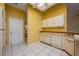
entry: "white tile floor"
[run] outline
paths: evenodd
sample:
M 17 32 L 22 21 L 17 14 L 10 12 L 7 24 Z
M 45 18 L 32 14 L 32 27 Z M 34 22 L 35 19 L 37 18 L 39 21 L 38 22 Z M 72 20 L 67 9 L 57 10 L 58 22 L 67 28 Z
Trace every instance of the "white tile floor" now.
M 65 52 L 56 48 L 52 47 L 42 43 L 38 42 L 36 43 L 35 43 L 28 45 L 24 43 L 21 43 L 16 45 L 12 45 L 11 47 L 4 49 L 3 50 L 3 56 L 67 56 L 69 55 Z

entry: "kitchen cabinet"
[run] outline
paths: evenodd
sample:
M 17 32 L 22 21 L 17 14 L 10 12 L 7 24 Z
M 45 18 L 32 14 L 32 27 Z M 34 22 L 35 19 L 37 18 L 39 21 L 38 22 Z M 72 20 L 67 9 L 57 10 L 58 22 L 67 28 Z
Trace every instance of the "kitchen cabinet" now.
M 66 51 L 73 56 L 74 56 L 74 39 L 71 37 L 65 37 L 65 39 L 63 43 L 64 43 L 64 47 L 63 45 L 65 51 Z
M 79 38 L 76 38 L 75 43 L 75 56 L 79 56 Z
M 64 20 L 64 14 L 61 14 L 50 18 L 48 18 L 44 20 L 42 20 L 42 27 L 44 28 L 57 27 L 64 27 L 64 22 L 65 18 Z
M 49 18 L 47 20 L 47 27 L 54 27 L 53 17 Z
M 79 56 L 79 35 L 74 35 L 75 41 L 75 56 Z
M 50 44 L 50 33 L 45 33 L 45 38 L 44 42 L 48 44 Z
M 46 28 L 47 26 L 47 20 L 42 20 L 42 28 Z
M 48 33 L 44 32 L 40 34 L 40 41 L 44 42 L 51 45 L 62 49 L 63 47 L 63 39 L 64 41 L 63 35 L 56 33 Z
M 62 36 L 60 34 L 54 33 L 53 33 L 51 37 L 52 42 L 51 40 L 52 43 L 50 44 L 56 47 L 61 48 L 62 48 Z
M 75 35 L 73 36 L 69 34 L 66 34 L 57 32 L 56 34 L 56 32 L 52 32 L 52 34 L 50 31 L 48 32 L 45 31 L 41 33 L 41 37 L 40 41 L 42 41 L 46 43 L 56 47 L 64 50 L 70 54 L 70 55 L 75 56 L 73 55 L 78 56 L 79 56 L 79 50 L 78 52 L 79 48 L 79 35 Z M 71 32 L 71 34 L 72 34 L 72 33 Z
M 40 41 L 44 42 L 45 38 L 44 33 L 40 33 Z
M 64 27 L 64 14 L 60 14 L 62 15 L 55 16 L 54 19 L 54 26 L 57 27 Z

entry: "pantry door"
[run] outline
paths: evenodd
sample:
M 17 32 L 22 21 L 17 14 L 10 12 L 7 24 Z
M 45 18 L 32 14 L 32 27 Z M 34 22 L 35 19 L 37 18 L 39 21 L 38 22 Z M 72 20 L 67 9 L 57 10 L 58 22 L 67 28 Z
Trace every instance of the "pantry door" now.
M 21 19 L 14 17 L 10 17 L 9 20 L 9 41 L 10 45 L 17 44 L 18 44 L 24 41 L 24 24 L 23 19 Z

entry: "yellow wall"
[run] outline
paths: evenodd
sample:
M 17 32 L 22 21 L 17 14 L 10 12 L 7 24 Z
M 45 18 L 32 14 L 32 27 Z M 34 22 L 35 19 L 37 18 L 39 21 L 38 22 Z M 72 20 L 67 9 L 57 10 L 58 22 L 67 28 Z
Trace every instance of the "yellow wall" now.
M 4 3 L 0 3 L 0 7 L 5 8 L 5 4 Z
M 10 17 L 10 16 L 14 17 L 23 18 L 25 17 L 24 12 L 20 10 L 10 6 L 6 4 L 5 7 L 7 16 Z
M 23 11 L 20 10 L 10 6 L 6 4 L 5 5 L 6 17 L 6 23 L 7 35 L 6 45 L 8 46 L 9 44 L 9 18 L 10 16 L 19 18 L 24 19 L 25 15 Z
M 37 10 L 33 8 L 31 7 L 33 6 L 28 5 L 27 8 L 28 8 L 27 11 L 27 20 L 28 28 L 28 32 L 27 39 L 28 43 L 30 43 L 38 41 L 40 38 L 40 33 L 39 32 L 41 28 L 41 26 L 42 14 Z
M 65 23 L 64 27 L 60 28 L 54 28 L 42 29 L 44 30 L 48 31 L 47 30 L 60 31 L 66 31 L 67 29 L 67 5 L 65 4 L 58 4 L 50 8 L 46 11 L 43 13 L 43 20 L 47 18 L 53 17 L 60 14 L 64 13 L 65 17 Z

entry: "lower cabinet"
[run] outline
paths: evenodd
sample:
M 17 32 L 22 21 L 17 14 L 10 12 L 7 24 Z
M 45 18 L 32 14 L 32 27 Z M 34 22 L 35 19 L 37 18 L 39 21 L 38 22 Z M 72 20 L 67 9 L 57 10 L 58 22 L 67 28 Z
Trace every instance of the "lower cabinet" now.
M 40 41 L 44 42 L 45 43 L 50 44 L 50 33 L 41 33 L 40 36 Z
M 63 45 L 64 49 L 65 50 L 70 54 L 73 56 L 74 56 L 74 39 L 69 37 L 65 37 L 64 44 L 63 43 L 64 47 Z
M 44 33 L 40 33 L 40 41 L 44 42 L 45 38 Z
M 44 42 L 48 44 L 51 44 L 50 39 L 51 41 L 50 33 L 45 33 L 45 38 Z
M 53 35 L 52 33 L 51 41 L 52 39 L 52 44 L 50 44 L 56 47 L 61 48 L 62 48 L 62 36 L 59 34 L 54 33 Z
M 75 56 L 79 56 L 79 39 L 78 39 L 76 40 L 75 41 Z
M 74 44 L 74 38 L 70 37 L 67 37 L 66 35 L 66 38 L 64 34 L 56 33 L 50 33 L 44 32 L 46 33 L 41 33 L 40 37 L 40 41 L 42 41 L 46 43 L 61 49 L 63 49 L 73 56 L 74 56 L 74 49 L 76 50 L 75 53 L 77 55 L 79 55 L 79 52 L 77 52 L 79 49 L 79 45 L 78 47 L 79 43 L 79 42 L 76 41 L 76 45 L 77 43 L 76 48 L 73 47 L 75 47 Z

